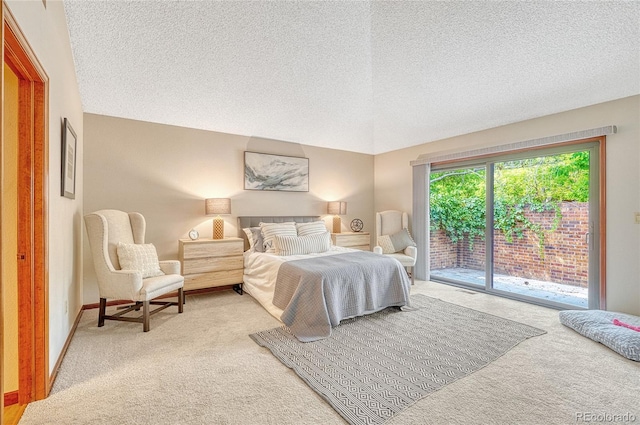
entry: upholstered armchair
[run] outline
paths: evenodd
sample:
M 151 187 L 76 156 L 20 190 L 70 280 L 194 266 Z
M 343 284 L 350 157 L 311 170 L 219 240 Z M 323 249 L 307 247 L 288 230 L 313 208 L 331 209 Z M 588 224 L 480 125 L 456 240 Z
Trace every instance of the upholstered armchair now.
M 408 216 L 406 212 L 391 210 L 376 213 L 376 246 L 373 248 L 375 253 L 386 255 L 397 259 L 407 270 L 411 276 L 411 283 L 415 284 L 415 276 L 414 269 L 417 257 L 417 249 L 415 243 L 411 237 L 408 230 Z
M 139 213 L 128 213 L 116 210 L 101 210 L 88 214 L 84 217 L 96 274 L 100 299 L 98 327 L 102 327 L 105 320 L 117 320 L 143 323 L 143 332 L 150 330 L 149 321 L 150 315 L 158 312 L 170 306 L 177 305 L 179 314 L 183 312 L 184 296 L 183 290 L 184 278 L 180 274 L 180 261 L 158 261 L 156 250 L 151 244 L 144 245 L 146 225 L 144 217 Z M 133 301 L 132 305 L 113 315 L 106 315 L 106 307 L 107 299 Z M 155 301 L 159 297 L 177 291 L 178 301 Z M 138 317 L 122 316 L 132 311 L 142 309 L 142 315 Z M 160 305 L 151 311 L 150 305 Z

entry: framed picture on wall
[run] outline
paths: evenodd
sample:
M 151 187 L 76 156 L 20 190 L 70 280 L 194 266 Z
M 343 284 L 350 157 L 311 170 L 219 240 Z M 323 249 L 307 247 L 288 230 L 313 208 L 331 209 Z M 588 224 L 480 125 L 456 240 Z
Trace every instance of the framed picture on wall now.
M 67 118 L 64 118 L 62 137 L 61 174 L 61 196 L 63 196 L 71 199 L 75 199 L 76 163 L 76 159 L 77 137 Z
M 309 159 L 306 158 L 267 154 L 245 151 L 244 166 L 244 190 L 278 191 L 309 192 Z

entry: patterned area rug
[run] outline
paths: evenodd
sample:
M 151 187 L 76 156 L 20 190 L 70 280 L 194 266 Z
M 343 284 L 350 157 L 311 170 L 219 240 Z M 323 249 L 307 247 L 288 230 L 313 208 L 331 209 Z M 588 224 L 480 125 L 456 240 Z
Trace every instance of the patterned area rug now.
M 530 326 L 418 294 L 411 298 L 413 310 L 405 312 L 393 307 L 368 316 L 345 320 L 333 329 L 331 337 L 322 340 L 306 343 L 299 342 L 284 326 L 249 335 L 256 343 L 269 349 L 283 364 L 292 369 L 313 389 L 320 395 L 350 424 L 381 424 L 418 400 L 452 382 L 478 370 L 504 354 L 520 342 L 547 332 Z

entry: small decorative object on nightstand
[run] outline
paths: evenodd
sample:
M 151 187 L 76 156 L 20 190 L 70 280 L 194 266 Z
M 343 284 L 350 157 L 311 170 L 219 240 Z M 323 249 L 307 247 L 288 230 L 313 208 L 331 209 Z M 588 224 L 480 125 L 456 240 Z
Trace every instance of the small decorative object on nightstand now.
M 243 265 L 243 240 L 239 238 L 226 238 L 222 239 L 203 239 L 195 240 L 179 239 L 179 258 L 181 265 L 181 273 L 184 277 L 184 291 L 229 285 L 233 285 L 234 290 L 242 295 Z
M 350 224 L 350 227 L 353 232 L 361 232 L 363 228 L 363 221 L 357 218 L 355 219 L 353 219 Z
M 193 229 L 191 229 L 188 235 L 191 240 L 196 240 L 199 238 L 199 234 L 197 230 Z
M 344 232 L 340 233 L 331 233 L 332 240 L 334 245 L 342 247 L 346 247 L 356 249 L 367 251 L 371 251 L 370 244 L 370 236 L 369 232 Z

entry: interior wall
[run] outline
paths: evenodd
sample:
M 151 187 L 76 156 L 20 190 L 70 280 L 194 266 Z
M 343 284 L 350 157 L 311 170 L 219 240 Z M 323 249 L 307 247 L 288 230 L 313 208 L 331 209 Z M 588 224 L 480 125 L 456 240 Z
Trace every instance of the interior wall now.
M 607 310 L 640 315 L 640 226 L 634 223 L 634 213 L 640 210 L 640 95 L 617 100 L 451 138 L 432 142 L 375 156 L 375 210 L 400 209 L 412 212 L 412 170 L 409 162 L 418 158 L 420 154 L 445 153 L 494 146 L 610 125 L 617 125 L 618 133 L 607 136 L 606 159 L 606 260 Z
M 3 207 L 1 228 L 2 232 L 2 284 L 4 320 L 4 327 L 2 336 L 4 340 L 4 372 L 3 376 L 5 392 L 17 391 L 19 387 L 18 366 L 18 305 L 17 282 L 17 173 L 18 153 L 18 78 L 5 63 L 4 68 L 4 112 L 2 154 L 3 186 L 1 203 Z
M 84 114 L 84 189 L 84 213 L 102 209 L 116 209 L 141 212 L 147 220 L 146 242 L 154 243 L 161 259 L 177 259 L 178 239 L 186 238 L 190 229 L 195 228 L 203 238 L 212 238 L 212 217 L 204 216 L 204 198 L 231 198 L 231 215 L 225 217 L 225 237 L 237 236 L 236 217 L 256 215 L 323 215 L 330 230 L 331 225 L 326 214 L 327 201 L 347 201 L 347 214 L 341 218 L 343 231 L 348 231 L 351 219 L 360 218 L 364 223 L 364 231 L 373 231 L 373 156 L 279 141 L 158 124 L 92 114 Z M 244 151 L 249 151 L 309 158 L 309 192 L 289 192 L 244 190 Z M 98 303 L 99 299 L 89 244 L 85 234 L 84 251 L 84 304 Z
M 48 153 L 48 197 L 47 201 L 48 225 L 48 244 L 49 248 L 47 262 L 48 273 L 49 323 L 49 371 L 53 369 L 59 357 L 76 318 L 82 306 L 81 266 L 82 244 L 81 222 L 82 212 L 83 121 L 82 108 L 62 1 L 38 1 L 5 0 L 6 8 L 12 14 L 30 46 L 48 77 L 48 119 L 47 123 Z M 61 138 L 63 117 L 69 118 L 78 137 L 76 172 L 76 199 L 60 197 Z

